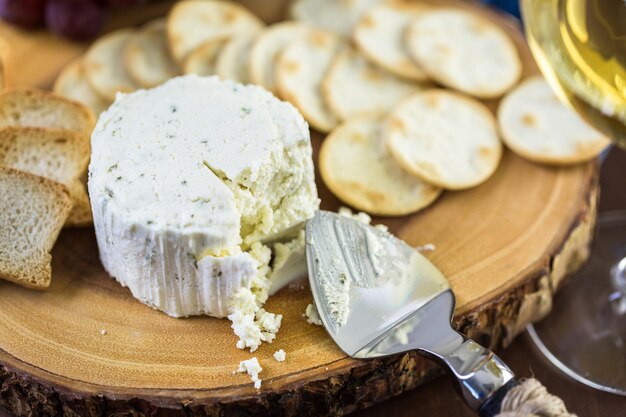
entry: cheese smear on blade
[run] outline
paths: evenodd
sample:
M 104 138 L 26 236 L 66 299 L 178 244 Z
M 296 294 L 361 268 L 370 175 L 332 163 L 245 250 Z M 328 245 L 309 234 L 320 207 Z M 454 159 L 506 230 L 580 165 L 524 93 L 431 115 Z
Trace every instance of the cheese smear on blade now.
M 299 252 L 298 234 L 319 205 L 314 180 L 311 147 L 308 126 L 294 107 L 258 87 L 246 86 L 212 77 L 190 75 L 173 79 L 154 89 L 118 95 L 114 104 L 100 117 L 92 136 L 92 157 L 89 169 L 89 189 L 100 256 L 105 269 L 142 302 L 175 318 L 203 314 L 231 319 L 235 333 L 241 338 L 237 347 L 255 350 L 262 341 L 272 342 L 281 324 L 281 317 L 261 309 L 268 296 L 274 274 L 280 277 L 281 284 L 288 282 L 285 272 L 270 266 L 274 244 Z

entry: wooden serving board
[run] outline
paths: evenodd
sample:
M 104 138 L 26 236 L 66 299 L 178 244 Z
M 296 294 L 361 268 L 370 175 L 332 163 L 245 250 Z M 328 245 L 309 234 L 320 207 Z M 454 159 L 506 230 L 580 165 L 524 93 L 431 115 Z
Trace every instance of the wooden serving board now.
M 236 340 L 227 321 L 206 317 L 174 319 L 140 304 L 102 269 L 92 228 L 64 230 L 53 252 L 53 281 L 48 292 L 34 292 L 6 282 L 0 282 L 0 407 L 21 415 L 286 415 L 345 414 L 413 388 L 439 372 L 431 364 L 412 353 L 371 361 L 356 361 L 345 356 L 320 327 L 308 324 L 302 315 L 311 298 L 307 283 L 282 290 L 267 303 L 268 311 L 284 314 L 283 325 L 274 344 L 265 344 L 255 353 L 263 367 L 263 387 L 258 393 L 244 374 L 232 375 L 239 362 L 254 355 L 234 348 Z M 488 182 L 472 190 L 445 193 L 433 206 L 413 216 L 394 219 L 376 219 L 412 245 L 435 244 L 437 249 L 426 255 L 446 274 L 457 296 L 456 325 L 467 334 L 492 347 L 509 342 L 528 322 L 539 319 L 550 310 L 552 295 L 564 276 L 586 259 L 594 221 L 598 187 L 596 162 L 570 168 L 550 168 L 534 165 L 506 151 L 500 168 Z M 25 33 L 4 25 L 0 29 L 13 45 L 16 84 L 49 87 L 62 66 L 83 51 L 87 45 L 73 44 L 43 33 Z M 536 71 L 518 28 L 503 17 L 478 6 L 471 6 L 500 23 L 517 42 L 528 74 Z M 248 2 L 252 9 L 264 10 L 266 19 L 274 21 L 285 2 Z M 336 210 L 340 204 L 318 178 L 317 182 L 324 209 Z M 167 6 L 158 5 L 130 20 L 143 20 L 150 14 L 163 13 Z M 278 364 L 271 356 L 279 347 L 287 351 L 287 361 Z M 316 153 L 323 137 L 313 134 Z

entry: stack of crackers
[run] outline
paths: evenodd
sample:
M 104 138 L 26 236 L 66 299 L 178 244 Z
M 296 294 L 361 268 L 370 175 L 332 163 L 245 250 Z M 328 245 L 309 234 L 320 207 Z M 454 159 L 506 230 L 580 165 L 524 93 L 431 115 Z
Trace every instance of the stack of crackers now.
M 320 150 L 319 167 L 324 182 L 337 197 L 357 209 L 382 216 L 399 216 L 415 212 L 433 203 L 443 190 L 462 190 L 482 184 L 496 171 L 503 153 L 503 143 L 519 155 L 536 162 L 551 164 L 575 164 L 595 158 L 608 144 L 608 140 L 582 122 L 574 112 L 560 104 L 545 81 L 535 77 L 519 84 L 523 70 L 516 44 L 497 24 L 468 9 L 404 0 L 296 0 L 290 5 L 291 20 L 268 26 L 243 7 L 233 2 L 210 0 L 186 0 L 177 3 L 166 18 L 150 22 L 141 28 L 119 30 L 97 40 L 82 58 L 65 69 L 55 84 L 55 92 L 83 102 L 98 114 L 114 100 L 116 93 L 152 87 L 180 74 L 216 75 L 243 83 L 258 84 L 297 107 L 314 130 L 328 134 Z M 496 116 L 484 101 L 503 98 Z

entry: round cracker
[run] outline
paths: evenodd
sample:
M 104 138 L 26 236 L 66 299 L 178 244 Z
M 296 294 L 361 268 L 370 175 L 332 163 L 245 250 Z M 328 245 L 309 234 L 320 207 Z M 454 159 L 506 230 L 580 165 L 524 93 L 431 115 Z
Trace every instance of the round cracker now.
M 385 114 L 403 99 L 422 89 L 420 85 L 399 78 L 382 69 L 371 64 L 355 50 L 350 48 L 342 51 L 335 57 L 322 83 L 322 92 L 329 107 L 340 120 L 345 120 L 356 116 L 369 114 L 374 115 L 380 115 Z
M 250 55 L 250 51 L 257 34 L 247 34 L 231 38 L 223 47 L 220 52 L 215 64 L 215 73 L 223 79 L 229 79 L 237 82 L 246 84 L 250 83 L 250 77 L 248 69 L 248 63 Z
M 475 186 L 485 181 L 495 172 L 502 155 L 502 145 L 498 137 L 495 119 L 492 113 L 479 101 L 453 92 L 441 90 L 428 90 L 413 95 L 405 100 L 390 114 L 384 131 L 384 135 L 389 151 L 404 169 L 430 183 L 448 189 L 462 189 Z
M 395 160 L 388 154 L 381 136 L 383 125 L 381 119 L 368 117 L 360 117 L 351 119 L 338 127 L 323 141 L 320 151 L 319 160 L 320 173 L 325 184 L 339 199 L 355 208 L 375 215 L 388 216 L 401 216 L 415 212 L 431 204 L 438 197 L 442 190 L 429 184 L 402 170 Z
M 127 71 L 133 80 L 139 85 L 146 88 L 150 88 L 161 84 L 169 79 L 178 75 L 179 71 L 178 67 L 172 59 L 169 52 L 166 35 L 165 19 L 158 19 L 147 24 L 132 38 L 128 42 L 124 51 L 124 63 Z
M 426 73 L 431 78 L 444 85 L 480 98 L 497 98 L 511 88 L 519 79 L 522 73 L 522 66 L 516 47 L 507 34 L 494 24 L 480 16 L 464 10 L 451 8 L 433 8 L 422 12 L 407 28 L 406 44 L 409 54 Z
M 127 43 L 134 36 L 136 32 L 130 29 L 122 29 L 103 36 L 96 41 L 88 50 L 84 56 L 83 64 L 86 77 L 96 92 L 106 99 L 113 101 L 118 91 L 126 93 L 134 91 L 139 87 L 130 76 L 120 58 L 123 54 Z
M 427 79 L 426 75 L 421 69 L 409 56 L 405 46 L 404 37 L 406 28 L 427 6 L 418 3 L 408 2 L 400 0 L 387 2 L 373 7 L 367 11 L 355 27 L 352 38 L 361 53 L 376 64 L 398 76 L 420 81 Z
M 54 84 L 53 91 L 59 95 L 79 102 L 90 108 L 93 113 L 96 117 L 105 110 L 112 103 L 98 94 L 87 80 L 85 73 L 82 59 L 78 59 L 69 64 L 61 71 Z
M 202 44 L 191 52 L 185 60 L 182 66 L 182 70 L 183 74 L 195 74 L 203 76 L 212 75 L 216 74 L 216 65 L 217 59 L 222 49 L 226 43 L 228 39 L 213 39 Z
M 167 35 L 172 56 L 177 63 L 182 64 L 190 53 L 201 44 L 212 40 L 229 38 L 243 33 L 254 32 L 264 27 L 264 23 L 257 17 L 245 8 L 237 3 L 214 0 L 186 0 L 175 4 L 167 18 Z
M 301 21 L 315 27 L 334 32 L 346 37 L 351 35 L 353 28 L 366 10 L 382 0 L 297 0 L 291 3 L 290 10 L 290 14 L 293 19 Z
M 591 160 L 600 154 L 611 143 L 608 139 L 584 122 L 577 113 L 560 102 L 546 81 L 540 77 L 534 77 L 526 80 L 504 98 L 500 104 L 498 111 L 498 122 L 503 140 L 508 147 L 516 153 L 533 161 L 551 164 L 573 164 Z
M 276 78 L 278 94 L 281 98 L 290 102 L 299 110 L 307 121 L 317 130 L 325 133 L 335 127 L 338 121 L 327 105 L 321 92 L 321 83 L 333 59 L 343 45 L 342 39 L 333 33 L 314 29 L 312 33 L 291 43 L 281 54 L 276 65 Z
M 275 75 L 275 65 L 279 55 L 286 46 L 293 41 L 311 33 L 312 30 L 310 26 L 299 22 L 288 22 L 275 23 L 261 34 L 255 42 L 250 52 L 249 67 L 250 79 L 252 83 L 259 85 L 276 94 Z

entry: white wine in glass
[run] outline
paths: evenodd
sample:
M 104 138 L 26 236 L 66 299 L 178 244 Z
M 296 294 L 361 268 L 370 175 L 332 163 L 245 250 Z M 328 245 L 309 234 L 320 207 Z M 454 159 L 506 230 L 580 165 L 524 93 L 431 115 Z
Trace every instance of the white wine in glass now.
M 591 124 L 621 146 L 626 147 L 626 2 L 622 0 L 521 0 L 521 6 L 527 37 L 532 53 L 542 72 L 558 96 L 576 110 Z
M 626 0 L 521 0 L 520 5 L 530 48 L 543 74 L 559 97 L 578 112 L 587 122 L 603 133 L 618 145 L 626 149 Z M 569 283 L 555 298 L 552 313 L 540 323 L 529 327 L 529 333 L 539 348 L 553 363 L 570 376 L 592 387 L 626 396 L 626 211 L 608 213 L 600 216 L 590 258 L 584 267 L 570 279 Z M 624 189 L 626 194 L 626 179 L 623 179 Z

